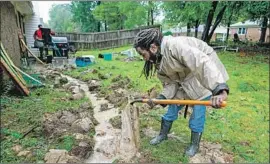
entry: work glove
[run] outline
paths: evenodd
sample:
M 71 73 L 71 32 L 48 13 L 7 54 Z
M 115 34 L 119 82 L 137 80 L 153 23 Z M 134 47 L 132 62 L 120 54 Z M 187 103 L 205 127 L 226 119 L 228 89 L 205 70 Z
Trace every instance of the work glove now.
M 212 107 L 217 108 L 221 108 L 221 106 L 222 102 L 226 100 L 228 95 L 226 91 L 224 90 L 221 92 L 219 92 L 221 93 L 215 96 L 212 96 L 210 100 L 211 101 Z
M 150 109 L 152 109 L 158 104 L 155 104 L 153 100 L 160 99 L 161 100 L 162 99 L 166 99 L 166 97 L 160 94 L 157 98 L 153 99 L 148 99 L 150 100 L 146 103 L 149 105 Z M 166 104 L 159 104 L 163 107 L 166 107 Z

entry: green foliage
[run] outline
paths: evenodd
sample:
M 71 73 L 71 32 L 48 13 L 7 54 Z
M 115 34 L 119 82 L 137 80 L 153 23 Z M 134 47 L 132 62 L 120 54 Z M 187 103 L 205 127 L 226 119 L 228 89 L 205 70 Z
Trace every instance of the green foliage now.
M 94 18 L 93 13 L 93 11 L 97 5 L 97 1 L 72 1 L 71 4 L 71 11 L 73 15 L 73 20 L 77 25 L 81 27 L 81 32 L 94 32 L 99 31 L 98 21 Z
M 246 5 L 246 9 L 248 13 L 249 18 L 255 20 L 261 18 L 261 16 L 264 16 L 269 17 L 270 15 L 270 2 L 268 1 L 265 1 L 261 2 L 247 2 Z
M 71 150 L 73 145 L 74 145 L 75 141 L 74 137 L 73 136 L 69 136 L 68 135 L 64 136 L 65 137 L 59 139 L 60 141 L 57 145 L 58 149 L 64 149 L 68 151 L 69 151 Z
M 186 25 L 186 23 L 192 23 L 193 26 L 195 22 L 197 20 L 198 20 L 202 23 L 204 23 L 207 17 L 208 12 L 210 8 L 210 3 L 208 2 L 193 2 L 171 1 L 166 1 L 168 2 L 164 2 L 162 6 L 165 12 L 166 23 L 173 24 L 177 24 L 181 23 L 181 25 Z
M 133 28 L 144 25 L 147 25 L 147 21 L 148 23 L 150 19 L 148 16 L 149 11 L 152 10 L 154 13 L 156 17 L 159 13 L 157 9 L 159 4 L 158 2 L 147 2 L 125 1 L 123 2 L 102 2 L 101 5 L 97 6 L 93 12 L 94 17 L 98 20 L 102 22 L 103 22 L 105 30 L 111 30 L 128 29 Z
M 69 4 L 56 4 L 58 5 L 53 5 L 51 9 L 50 7 L 49 14 L 49 16 L 50 18 L 48 27 L 52 29 L 53 31 L 62 32 L 72 32 L 75 30 L 75 26 L 73 22 L 72 21 L 72 16 L 71 9 Z

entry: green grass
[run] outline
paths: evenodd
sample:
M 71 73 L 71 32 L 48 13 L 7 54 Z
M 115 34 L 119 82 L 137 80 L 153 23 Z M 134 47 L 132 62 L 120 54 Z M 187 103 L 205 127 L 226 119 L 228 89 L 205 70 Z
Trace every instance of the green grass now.
M 141 78 L 141 71 L 144 64 L 144 62 L 142 61 L 125 62 L 121 61 L 127 57 L 119 55 L 118 56 L 113 58 L 113 61 L 106 61 L 103 59 L 99 59 L 98 56 L 99 53 L 104 53 L 109 52 L 113 53 L 117 53 L 132 47 L 121 47 L 123 48 L 118 48 L 110 50 L 94 51 L 81 51 L 76 54 L 77 56 L 86 55 L 94 55 L 96 58 L 96 64 L 91 65 L 87 67 L 78 68 L 75 70 L 71 72 L 66 72 L 64 73 L 73 77 L 79 78 L 82 80 L 87 81 L 93 78 L 98 78 L 98 74 L 88 73 L 82 73 L 85 71 L 89 69 L 94 69 L 98 70 L 101 74 L 105 75 L 106 74 L 112 74 L 111 78 L 104 80 L 103 81 L 103 87 L 105 88 L 111 84 L 111 80 L 115 77 L 119 75 L 122 75 L 122 77 L 128 77 L 132 80 L 131 89 L 133 89 L 137 91 L 145 92 L 153 87 L 156 87 L 161 89 L 161 86 L 158 79 L 156 78 L 152 78 L 148 80 L 145 80 L 144 74 Z
M 225 66 L 230 76 L 228 83 L 230 87 L 230 91 L 227 108 L 215 110 L 207 113 L 207 116 L 203 140 L 211 142 L 220 143 L 224 152 L 231 152 L 234 156 L 234 162 L 265 163 L 269 162 L 269 65 L 268 63 L 269 59 L 262 55 L 241 57 L 236 53 L 223 52 L 218 54 Z M 105 61 L 97 58 L 97 64 L 84 68 L 79 68 L 74 71 L 66 73 L 72 76 L 81 78 L 87 81 L 92 78 L 98 76 L 91 73 L 80 74 L 87 69 L 98 69 L 102 74 L 111 73 L 112 77 L 103 81 L 103 85 L 104 91 L 111 83 L 111 79 L 119 75 L 126 76 L 132 79 L 132 89 L 144 93 L 150 88 L 155 87 L 160 90 L 161 86 L 159 80 L 155 77 L 149 80 L 145 80 L 143 76 L 140 78 L 141 71 L 144 63 L 143 61 L 125 62 L 115 59 L 122 59 L 125 57 L 118 57 L 110 61 Z M 183 156 L 185 145 L 175 140 L 169 140 L 156 147 L 150 146 L 148 143 L 150 139 L 142 135 L 141 150 L 147 152 L 151 152 L 150 155 L 158 162 L 186 162 L 186 159 L 181 157 Z M 143 114 L 140 116 L 141 122 L 141 128 L 152 127 L 156 130 L 159 130 L 160 116 L 165 113 L 164 109 L 150 111 L 148 114 Z M 188 126 L 188 119 L 181 117 L 174 123 L 172 130 L 176 135 L 186 136 L 186 140 L 189 141 L 190 133 Z M 131 47 L 126 47 L 119 49 L 108 50 L 102 51 L 87 51 L 77 53 L 80 55 L 88 54 L 97 56 L 98 53 L 109 52 L 119 52 Z
M 84 98 L 80 100 L 75 100 L 71 101 L 67 99 L 69 98 L 71 94 L 65 91 L 59 91 L 55 89 L 45 87 L 43 88 L 39 88 L 32 91 L 30 96 L 26 97 L 17 97 L 13 96 L 9 97 L 1 97 L 1 163 L 11 162 L 13 163 L 20 162 L 35 162 L 42 161 L 46 152 L 51 148 L 61 148 L 65 149 L 69 151 L 74 143 L 74 139 L 68 136 L 64 137 L 60 142 L 50 143 L 45 137 L 43 133 L 42 126 L 42 121 L 44 113 L 52 113 L 63 110 L 67 110 L 72 108 L 76 108 L 84 102 L 88 101 L 88 99 Z M 19 157 L 10 149 L 16 145 L 21 145 L 24 150 L 30 149 L 33 155 L 29 158 Z M 34 126 L 38 126 L 35 130 L 22 139 L 21 138 L 25 132 L 26 132 Z M 69 101 L 66 101 L 62 99 L 66 99 Z

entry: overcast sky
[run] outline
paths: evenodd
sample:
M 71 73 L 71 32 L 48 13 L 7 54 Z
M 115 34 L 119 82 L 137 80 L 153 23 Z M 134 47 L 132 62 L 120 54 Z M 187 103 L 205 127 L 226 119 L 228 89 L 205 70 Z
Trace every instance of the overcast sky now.
M 38 3 L 39 7 L 40 17 L 44 19 L 42 20 L 47 23 L 48 23 L 49 17 L 49 10 L 52 6 L 54 4 L 64 4 L 71 3 L 71 1 L 35 1 Z M 161 13 L 161 15 L 157 17 L 157 20 L 161 20 L 164 19 L 163 13 Z
M 52 6 L 54 4 L 62 4 L 71 3 L 71 1 L 39 1 L 37 2 L 39 6 L 40 17 L 44 19 L 42 20 L 47 23 L 48 23 L 49 17 L 49 10 Z

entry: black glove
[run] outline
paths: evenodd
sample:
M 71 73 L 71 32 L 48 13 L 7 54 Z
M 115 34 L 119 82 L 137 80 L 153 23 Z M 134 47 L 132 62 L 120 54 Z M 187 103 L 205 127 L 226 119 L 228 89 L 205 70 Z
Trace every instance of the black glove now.
M 212 107 L 216 108 L 220 108 L 222 103 L 222 102 L 226 100 L 229 93 L 229 88 L 227 84 L 225 83 L 221 83 L 223 84 L 220 84 L 212 91 L 213 95 L 211 98 Z
M 150 106 L 150 109 L 152 109 L 158 104 L 156 104 L 152 101 L 156 99 L 163 100 L 167 98 L 161 94 L 159 95 L 158 96 L 158 97 L 154 99 L 148 99 L 150 100 L 146 103 Z M 166 107 L 166 104 L 159 104 L 163 107 Z

